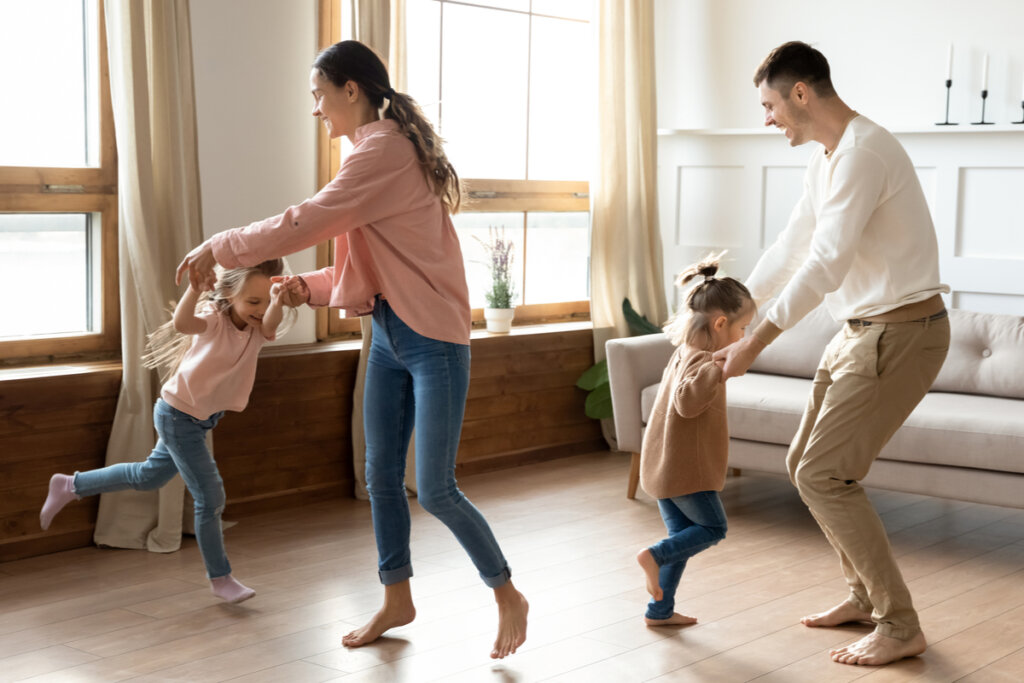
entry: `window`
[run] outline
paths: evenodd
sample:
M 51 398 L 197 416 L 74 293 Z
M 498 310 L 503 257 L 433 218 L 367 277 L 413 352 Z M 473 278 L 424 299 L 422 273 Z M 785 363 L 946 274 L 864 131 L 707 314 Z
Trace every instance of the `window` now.
M 116 351 L 119 342 L 116 249 L 116 163 L 100 0 L 51 0 L 45 3 L 0 2 L 0 88 L 6 105 L 0 109 L 0 270 L 8 287 L 0 307 L 0 358 L 34 359 L 57 355 Z
M 596 132 L 593 111 L 594 76 L 591 23 L 592 0 L 406 0 L 407 89 L 446 140 L 446 151 L 467 187 L 462 212 L 453 218 L 464 254 L 474 321 L 481 320 L 489 278 L 482 247 L 474 236 L 486 237 L 489 226 L 503 228 L 516 245 L 518 307 L 517 322 L 589 316 L 589 178 Z M 320 0 L 320 44 L 325 47 L 343 38 L 342 17 L 351 16 L 340 0 Z M 328 141 L 321 128 L 320 183 L 325 185 L 338 167 L 347 141 Z M 356 333 L 359 323 L 322 311 L 318 320 L 318 338 Z M 323 244 L 317 260 L 329 265 L 332 249 Z

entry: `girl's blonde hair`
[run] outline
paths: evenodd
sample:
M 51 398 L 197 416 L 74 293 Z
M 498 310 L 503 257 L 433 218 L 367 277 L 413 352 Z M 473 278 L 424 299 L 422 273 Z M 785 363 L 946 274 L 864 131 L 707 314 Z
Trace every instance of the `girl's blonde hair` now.
M 321 51 L 314 61 L 313 68 L 334 85 L 341 88 L 350 80 L 359 85 L 371 104 L 378 110 L 385 107 L 384 100 L 389 102 L 384 112 L 384 118 L 396 121 L 401 132 L 413 143 L 419 163 L 429 185 L 450 214 L 456 214 L 461 206 L 462 193 L 460 180 L 443 149 L 443 142 L 415 100 L 407 94 L 397 92 L 391 87 L 386 67 L 378 55 L 369 47 L 355 40 L 346 40 L 335 44 Z
M 231 306 L 231 301 L 241 290 L 250 277 L 257 274 L 269 277 L 284 275 L 287 269 L 284 259 L 279 258 L 265 261 L 255 266 L 226 269 L 216 265 L 217 280 L 213 290 L 201 293 L 195 305 L 198 312 L 211 305 L 218 313 L 227 313 Z M 193 336 L 176 331 L 172 318 L 147 336 L 146 351 L 142 357 L 144 367 L 158 370 L 162 382 L 173 376 L 191 345 Z M 293 323 L 296 316 L 295 309 L 289 307 L 281 324 L 278 329 L 278 335 L 284 335 Z M 175 305 L 172 301 L 170 308 L 172 315 Z
M 692 347 L 710 350 L 712 345 L 711 326 L 713 313 L 720 313 L 726 316 L 730 323 L 755 306 L 749 290 L 741 282 L 730 277 L 719 278 L 715 276 L 719 269 L 719 262 L 725 252 L 710 255 L 683 271 L 676 279 L 676 286 L 682 286 L 699 276 L 703 276 L 703 280 L 691 289 L 687 296 L 685 305 L 667 322 L 663 328 L 674 345 L 685 344 Z

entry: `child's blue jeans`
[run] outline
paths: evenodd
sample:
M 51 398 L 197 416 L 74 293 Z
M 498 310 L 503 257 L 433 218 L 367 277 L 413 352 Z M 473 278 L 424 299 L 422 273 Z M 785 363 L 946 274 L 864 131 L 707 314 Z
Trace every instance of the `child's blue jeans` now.
M 662 600 L 650 600 L 645 616 L 650 619 L 667 619 L 674 614 L 675 594 L 687 561 L 691 557 L 716 544 L 726 536 L 727 519 L 717 491 L 704 491 L 658 501 L 660 511 L 670 536 L 650 547 L 649 551 L 659 566 L 659 584 L 663 592 Z
M 455 466 L 470 375 L 470 347 L 433 339 L 418 334 L 402 321 L 384 298 L 377 298 L 373 312 L 371 349 L 368 357 L 364 395 L 364 425 L 367 446 L 366 475 L 379 558 L 379 577 L 385 585 L 398 583 L 412 576 L 410 549 L 410 511 L 404 484 L 407 451 L 414 424 L 416 428 L 416 479 L 419 504 L 448 527 L 470 557 L 486 585 L 498 588 L 510 579 L 509 567 L 485 518 L 456 486 Z
M 217 412 L 205 420 L 200 420 L 174 408 L 159 398 L 154 407 L 154 422 L 159 438 L 149 457 L 143 462 L 122 463 L 86 472 L 76 472 L 74 479 L 74 492 L 82 497 L 128 489 L 141 490 L 152 490 L 160 488 L 180 473 L 194 500 L 196 539 L 210 579 L 229 575 L 232 571 L 224 548 L 221 520 L 226 498 L 222 480 L 215 462 L 206 445 L 206 435 L 217 423 L 224 413 Z

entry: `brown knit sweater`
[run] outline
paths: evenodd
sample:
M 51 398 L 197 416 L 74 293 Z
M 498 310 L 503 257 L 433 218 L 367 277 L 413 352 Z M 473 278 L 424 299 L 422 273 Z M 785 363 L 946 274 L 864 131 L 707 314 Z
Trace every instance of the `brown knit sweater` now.
M 676 349 L 667 366 L 647 425 L 642 445 L 640 482 L 645 492 L 656 498 L 669 498 L 702 491 L 723 489 L 727 467 L 728 435 L 725 385 L 722 381 L 722 369 L 712 361 L 712 352 L 691 348 L 683 344 Z

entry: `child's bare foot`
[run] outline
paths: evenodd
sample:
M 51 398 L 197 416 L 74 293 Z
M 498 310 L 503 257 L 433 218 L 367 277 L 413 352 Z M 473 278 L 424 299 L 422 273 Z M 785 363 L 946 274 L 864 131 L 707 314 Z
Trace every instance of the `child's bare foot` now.
M 830 627 L 852 622 L 871 622 L 871 612 L 864 612 L 845 600 L 838 605 L 824 612 L 806 616 L 801 619 L 801 623 L 810 627 Z
M 918 632 L 912 639 L 904 641 L 872 632 L 849 646 L 829 651 L 834 662 L 855 665 L 880 666 L 904 658 L 916 656 L 925 651 L 927 644 L 922 632 Z
M 211 590 L 215 596 L 229 603 L 236 604 L 247 600 L 255 595 L 255 590 L 251 589 L 235 579 L 230 574 L 225 576 L 211 579 Z
M 511 582 L 508 582 L 495 589 L 495 596 L 498 606 L 499 614 L 498 633 L 490 657 L 494 659 L 501 659 L 514 653 L 526 641 L 527 619 L 529 605 L 525 597 L 513 587 Z
M 655 601 L 659 601 L 663 599 L 663 592 L 660 586 L 659 579 L 659 566 L 647 548 L 643 548 L 636 556 L 637 561 L 645 573 L 646 579 L 646 588 L 649 594 L 651 594 Z
M 697 618 L 676 613 L 674 613 L 671 617 L 664 619 L 653 619 L 645 617 L 644 620 L 647 626 L 691 625 L 697 623 Z
M 414 619 L 416 614 L 414 606 L 410 603 L 406 604 L 399 604 L 391 603 L 386 599 L 383 607 L 363 626 L 350 632 L 343 637 L 342 644 L 346 647 L 359 647 L 370 643 L 376 640 L 388 630 L 411 623 Z

